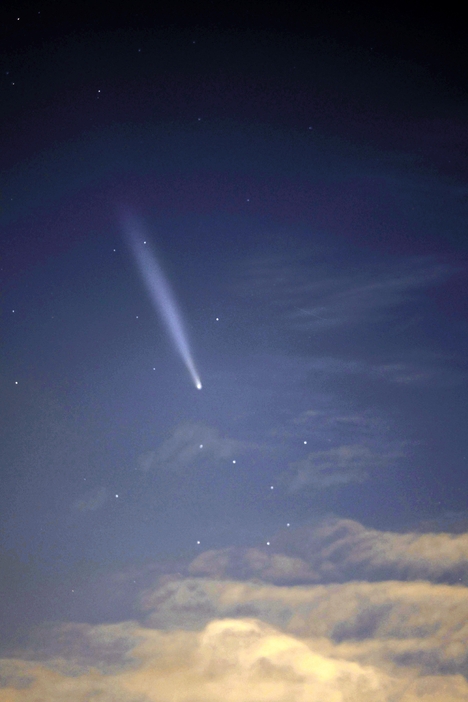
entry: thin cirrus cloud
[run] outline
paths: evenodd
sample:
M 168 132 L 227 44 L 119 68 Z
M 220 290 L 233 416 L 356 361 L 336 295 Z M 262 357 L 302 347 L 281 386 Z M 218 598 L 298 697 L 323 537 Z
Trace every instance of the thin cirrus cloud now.
M 285 478 L 289 484 L 289 492 L 295 492 L 306 487 L 318 489 L 323 489 L 339 485 L 343 485 L 353 482 L 362 482 L 366 480 L 371 472 L 378 468 L 389 465 L 394 457 L 374 450 L 367 446 L 360 444 L 353 444 L 349 445 L 343 445 L 324 450 L 310 452 L 304 459 L 289 463 L 289 472 Z
M 291 420 L 295 432 L 303 435 L 305 431 L 312 431 L 321 435 L 329 436 L 330 432 L 348 440 L 359 435 L 363 437 L 379 436 L 379 441 L 383 440 L 381 435 L 389 429 L 389 422 L 380 417 L 377 412 L 349 412 L 338 406 L 329 403 L 322 408 L 306 409 Z
M 313 260 L 311 255 L 301 257 L 297 255 L 285 262 L 284 254 L 280 257 L 256 258 L 246 263 L 242 281 L 238 288 L 239 292 L 252 296 L 252 290 L 259 299 L 265 298 L 274 309 L 280 311 L 289 324 L 299 329 L 330 330 L 339 326 L 370 322 L 386 318 L 392 310 L 410 300 L 417 300 L 422 290 L 438 284 L 451 276 L 455 271 L 450 265 L 438 263 L 429 258 L 417 257 L 380 265 L 360 263 L 356 265 L 349 263 L 343 266 Z
M 284 428 L 283 439 L 301 445 L 308 450 L 299 459 L 288 462 L 287 467 L 281 474 L 281 482 L 291 494 L 305 489 L 314 490 L 322 490 L 352 483 L 359 483 L 380 474 L 396 464 L 406 454 L 407 446 L 403 440 L 395 438 L 395 431 L 390 422 L 376 412 L 347 412 L 338 405 L 330 403 L 322 408 L 304 411 L 296 417 Z M 300 441 L 305 437 L 313 437 L 307 441 Z
M 239 702 L 450 702 L 468 699 L 468 568 L 468 533 L 379 532 L 349 520 L 333 519 L 277 535 L 269 547 L 203 552 L 182 573 L 168 574 L 136 595 L 136 619 L 108 624 L 58 623 L 37 628 L 28 643 L 0 661 L 0 702 L 82 702 L 96 698 L 109 702 Z M 300 569 L 304 577 L 301 584 L 292 584 Z
M 88 491 L 73 503 L 73 510 L 80 512 L 92 512 L 97 510 L 104 505 L 107 500 L 108 495 L 106 487 L 97 487 Z
M 393 352 L 392 356 L 379 362 L 373 362 L 361 359 L 349 359 L 341 358 L 337 355 L 311 357 L 307 361 L 307 369 L 320 378 L 338 377 L 342 375 L 365 378 L 371 381 L 397 385 L 421 387 L 425 386 L 450 387 L 461 382 L 466 382 L 468 375 L 463 367 L 461 355 L 457 363 L 457 354 L 453 355 L 431 352 L 426 349 L 417 348 L 412 351 Z
M 168 470 L 172 472 L 180 472 L 202 463 L 218 461 L 225 461 L 239 455 L 254 445 L 246 442 L 221 436 L 217 429 L 197 422 L 186 422 L 176 426 L 170 437 L 163 441 L 159 447 L 142 455 L 139 460 L 140 468 L 145 472 L 156 470 Z
M 301 437 L 313 435 L 315 448 L 298 460 L 286 462 L 288 469 L 279 468 L 278 479 L 288 492 L 292 493 L 305 489 L 321 490 L 351 483 L 362 482 L 393 465 L 404 453 L 404 444 L 390 439 L 388 425 L 381 419 L 360 414 L 348 414 L 340 412 L 339 408 L 328 408 L 328 411 L 313 411 L 305 412 L 288 424 L 276 427 L 258 443 L 223 437 L 216 428 L 198 422 L 185 422 L 175 427 L 169 437 L 157 448 L 139 456 L 139 467 L 144 473 L 159 472 L 182 473 L 195 467 L 222 465 L 244 454 L 256 454 L 271 457 L 276 454 L 293 450 L 294 445 L 303 444 Z

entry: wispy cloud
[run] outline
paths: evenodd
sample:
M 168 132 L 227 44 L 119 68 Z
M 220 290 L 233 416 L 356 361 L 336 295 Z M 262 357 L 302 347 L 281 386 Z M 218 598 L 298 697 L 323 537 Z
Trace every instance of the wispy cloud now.
M 320 262 L 320 252 L 317 257 L 293 255 L 287 259 L 284 254 L 278 257 L 258 258 L 247 263 L 243 281 L 239 287 L 240 292 L 263 299 L 268 299 L 269 304 L 293 326 L 299 329 L 327 330 L 340 326 L 370 322 L 389 318 L 389 313 L 410 300 L 416 300 L 422 291 L 447 279 L 454 271 L 450 265 L 438 263 L 425 257 L 397 260 L 385 264 L 341 262 L 338 255 L 336 265 Z M 414 311 L 410 318 L 414 321 Z M 400 328 L 403 322 L 399 319 Z
M 393 354 L 392 360 L 379 362 L 371 362 L 363 360 L 341 358 L 335 355 L 311 357 L 307 362 L 307 366 L 311 371 L 327 378 L 342 375 L 354 375 L 364 377 L 371 380 L 401 385 L 419 386 L 424 385 L 450 386 L 456 383 L 467 381 L 467 372 L 458 368 L 448 366 L 454 359 L 450 357 L 443 357 L 439 354 L 430 354 L 426 350 L 418 349 L 416 359 L 416 352 L 411 354 L 407 352 L 405 360 L 401 358 L 401 354 Z
M 139 459 L 140 467 L 145 472 L 155 470 L 183 471 L 188 468 L 208 462 L 223 461 L 234 458 L 253 446 L 246 442 L 221 436 L 217 429 L 197 422 L 186 422 L 176 427 L 170 437 L 163 442 L 158 448 L 142 455 Z
M 366 446 L 356 444 L 334 447 L 327 450 L 311 452 L 303 459 L 289 464 L 289 491 L 295 492 L 305 487 L 321 489 L 353 482 L 361 482 L 367 479 L 370 472 L 376 468 L 389 463 L 390 457 L 375 452 Z
M 407 444 L 401 439 L 396 439 L 395 430 L 390 421 L 379 415 L 378 411 L 358 412 L 347 411 L 338 405 L 324 403 L 323 407 L 303 411 L 283 427 L 283 436 L 279 430 L 275 433 L 289 444 L 296 454 L 303 453 L 297 460 L 289 461 L 287 469 L 281 473 L 281 482 L 290 493 L 306 490 L 321 490 L 351 483 L 359 483 L 379 474 L 402 458 L 407 450 Z
M 332 518 L 313 526 L 307 526 L 295 530 L 287 529 L 272 537 L 268 546 L 247 549 L 231 548 L 204 552 L 189 566 L 192 574 L 221 578 L 243 577 L 247 580 L 258 577 L 265 581 L 278 584 L 304 582 L 343 582 L 347 580 L 375 581 L 380 580 L 414 580 L 423 579 L 437 583 L 468 584 L 468 534 L 439 533 L 414 531 L 403 533 L 387 532 L 367 528 L 352 520 Z
M 95 511 L 104 505 L 107 500 L 107 491 L 105 487 L 97 487 L 88 491 L 73 503 L 73 509 L 82 512 L 86 512 Z

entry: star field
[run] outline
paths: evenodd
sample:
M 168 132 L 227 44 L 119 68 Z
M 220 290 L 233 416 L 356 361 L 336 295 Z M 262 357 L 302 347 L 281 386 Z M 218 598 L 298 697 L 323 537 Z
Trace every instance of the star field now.
M 180 3 L 158 8 L 61 7 L 33 2 L 2 10 L 0 244 L 1 315 L 0 548 L 2 635 L 0 702 L 29 702 L 99 698 L 111 700 L 289 702 L 339 700 L 430 702 L 468 699 L 466 671 L 468 562 L 467 479 L 467 211 L 465 51 L 460 19 L 428 8 L 423 17 L 395 8 L 254 6 Z

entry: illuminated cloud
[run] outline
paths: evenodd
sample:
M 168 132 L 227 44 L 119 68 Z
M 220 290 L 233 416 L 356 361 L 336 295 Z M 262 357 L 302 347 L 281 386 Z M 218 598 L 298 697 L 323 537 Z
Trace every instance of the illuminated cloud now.
M 110 702 L 239 702 L 416 702 L 462 700 L 468 696 L 467 669 L 468 595 L 465 588 L 425 583 L 347 583 L 342 585 L 281 588 L 252 583 L 199 581 L 172 583 L 172 606 L 182 623 L 188 607 L 205 609 L 208 601 L 217 615 L 193 630 L 182 627 L 156 628 L 148 618 L 144 627 L 133 621 L 115 625 L 64 625 L 42 632 L 42 645 L 0 663 L 2 678 L 0 702 L 85 702 L 94 698 Z M 151 597 L 158 608 L 163 604 L 164 592 L 155 590 Z M 195 591 L 194 586 L 205 593 L 204 605 Z M 262 617 L 239 614 L 248 608 Z M 55 639 L 55 650 L 46 645 L 49 636 Z M 282 620 L 282 624 L 271 624 L 270 619 Z
M 251 582 L 193 579 L 170 583 L 145 595 L 144 604 L 150 610 L 147 620 L 150 626 L 163 626 L 169 622 L 176 627 L 181 626 L 188 614 L 193 629 L 205 626 L 216 617 L 254 617 L 295 637 L 314 643 L 314 649 L 346 660 L 375 665 L 386 671 L 400 671 L 406 676 L 415 669 L 425 675 L 464 675 L 468 669 L 468 588 L 461 586 L 438 585 L 425 582 L 386 581 L 373 583 L 363 582 L 295 587 L 282 587 Z
M 234 577 L 246 579 L 253 578 L 260 578 L 265 581 L 280 584 L 285 583 L 290 584 L 294 583 L 316 582 L 320 580 L 320 576 L 305 560 L 282 553 L 274 553 L 269 550 L 264 550 L 257 548 L 244 549 L 231 547 L 226 549 L 206 551 L 199 555 L 189 566 L 189 573 L 196 575 L 201 575 L 213 578 Z
M 145 593 L 142 599 L 142 606 L 147 612 L 146 623 L 157 628 L 182 628 L 201 629 L 212 620 L 221 617 L 254 617 L 297 636 L 329 638 L 337 642 L 367 641 L 367 646 L 378 634 L 395 638 L 395 644 L 407 638 L 410 648 L 418 640 L 428 640 L 428 636 L 445 638 L 448 645 L 447 633 L 455 631 L 462 642 L 468 631 L 468 588 L 461 586 L 440 585 L 424 582 L 385 581 L 372 583 L 360 581 L 325 585 L 279 586 L 259 582 L 192 578 L 172 581 Z M 468 661 L 468 648 L 465 657 Z
M 409 532 L 405 533 L 385 532 L 367 528 L 352 520 L 328 519 L 318 525 L 283 531 L 272 538 L 270 547 L 243 549 L 230 548 L 210 551 L 200 554 L 192 563 L 189 570 L 193 574 L 219 578 L 228 577 L 260 578 L 265 581 L 276 583 L 324 582 L 342 582 L 348 580 L 404 580 L 423 579 L 435 582 L 462 583 L 468 584 L 468 534 L 434 533 Z
M 134 647 L 131 653 L 134 665 L 117 670 L 104 672 L 95 667 L 84 668 L 60 657 L 43 662 L 14 660 L 2 662 L 5 675 L 4 687 L 0 691 L 0 702 L 64 701 L 83 702 L 94 697 L 111 702 L 173 702 L 217 702 L 221 700 L 253 702 L 332 702 L 356 699 L 383 702 L 382 676 L 370 666 L 322 655 L 306 642 L 253 619 L 226 619 L 212 621 L 200 632 L 164 632 L 133 627 Z M 94 627 L 94 634 L 99 637 L 99 627 Z
M 460 582 L 454 584 L 423 581 L 423 572 L 437 579 L 466 566 L 468 554 L 468 533 L 393 533 L 367 529 L 354 521 L 336 519 L 292 533 L 278 534 L 270 549 L 227 549 L 202 553 L 189 567 L 193 576 L 203 574 L 208 577 L 165 576 L 137 596 L 141 620 L 107 624 L 60 623 L 38 627 L 26 646 L 0 661 L 0 702 L 87 702 L 96 698 L 105 702 L 301 702 L 457 702 L 468 699 L 468 588 Z M 285 584 L 294 573 L 303 584 Z

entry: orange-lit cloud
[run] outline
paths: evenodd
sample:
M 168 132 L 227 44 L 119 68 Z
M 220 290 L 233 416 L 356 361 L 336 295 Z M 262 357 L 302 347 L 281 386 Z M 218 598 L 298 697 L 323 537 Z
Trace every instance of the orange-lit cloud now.
M 221 700 L 228 702 L 338 702 L 352 700 L 379 702 L 384 700 L 384 688 L 388 686 L 387 678 L 369 666 L 324 655 L 316 651 L 306 642 L 252 619 L 226 619 L 212 621 L 200 632 L 163 632 L 135 627 L 133 633 L 135 646 L 131 655 L 135 663 L 129 668 L 105 673 L 92 665 L 86 669 L 59 658 L 36 664 L 16 660 L 9 664 L 7 674 L 11 680 L 0 692 L 0 702 L 62 702 L 66 700 L 81 702 L 92 699 L 120 702 L 173 702 L 217 702 Z M 99 627 L 95 627 L 95 635 L 99 636 Z
M 0 702 L 280 702 L 455 702 L 468 701 L 468 588 L 463 585 L 408 578 L 408 573 L 423 568 L 437 576 L 464 561 L 467 535 L 433 534 L 394 534 L 367 529 L 353 522 L 334 520 L 288 537 L 290 550 L 302 543 L 302 557 L 254 549 L 236 552 L 238 578 L 226 578 L 226 567 L 233 568 L 233 551 L 203 553 L 192 565 L 192 572 L 211 566 L 210 577 L 167 576 L 139 595 L 141 619 L 113 624 L 59 624 L 39 628 L 27 647 L 0 661 Z M 349 563 L 360 564 L 361 572 L 375 573 L 381 561 L 405 572 L 405 579 L 342 579 Z M 278 585 L 260 576 L 268 573 L 284 583 L 292 572 L 301 573 L 306 578 L 320 577 L 322 582 Z M 304 558 L 312 545 L 319 546 L 314 563 L 315 573 Z M 323 582 L 325 573 L 340 574 L 342 582 Z
M 230 548 L 205 552 L 196 558 L 190 566 L 190 572 L 195 575 L 205 575 L 211 577 L 227 577 L 260 578 L 269 582 L 281 583 L 346 581 L 351 579 L 366 580 L 396 579 L 400 580 L 424 579 L 436 582 L 463 583 L 468 584 L 468 533 L 459 534 L 410 532 L 406 533 L 383 532 L 366 528 L 353 520 L 330 519 L 317 526 L 285 531 L 271 539 L 271 548 L 240 549 Z

